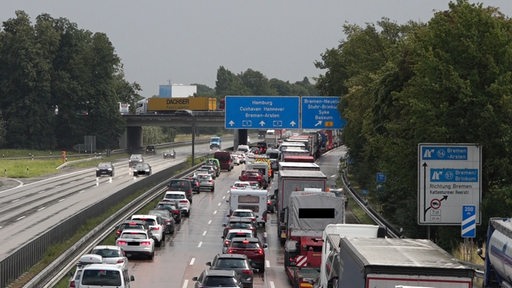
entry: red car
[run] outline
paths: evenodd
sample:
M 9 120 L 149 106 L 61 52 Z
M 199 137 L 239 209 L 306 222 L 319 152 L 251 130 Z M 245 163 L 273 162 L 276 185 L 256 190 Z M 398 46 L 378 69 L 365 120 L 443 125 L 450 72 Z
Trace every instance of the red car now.
M 251 261 L 251 265 L 255 268 L 259 270 L 259 272 L 264 272 L 265 266 L 265 253 L 264 248 L 268 247 L 266 244 L 262 244 L 259 239 L 255 237 L 245 238 L 240 237 L 232 238 L 230 245 L 227 250 L 226 254 L 243 254 L 247 256 Z
M 267 181 L 265 179 L 261 173 L 257 170 L 243 170 L 240 175 L 238 180 L 243 181 L 256 182 L 264 189 L 266 189 L 268 185 Z

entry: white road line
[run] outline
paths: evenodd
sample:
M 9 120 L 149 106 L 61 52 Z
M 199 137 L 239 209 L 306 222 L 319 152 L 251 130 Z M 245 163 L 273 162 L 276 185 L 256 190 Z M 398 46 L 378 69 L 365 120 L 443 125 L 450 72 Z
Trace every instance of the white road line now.
M 219 201 L 218 206 L 221 206 L 222 203 L 220 202 Z
M 212 220 L 209 220 L 208 223 L 209 226 L 212 222 Z
M 81 193 L 85 192 L 85 190 L 81 190 L 81 191 L 78 192 Z
M 269 284 L 270 288 L 275 288 L 274 282 L 273 281 L 269 281 Z
M 62 198 L 57 201 L 60 202 L 61 202 L 65 200 L 67 198 Z
M 18 218 L 17 217 L 16 221 L 19 221 L 25 218 L 27 216 L 22 216 Z
M 217 210 L 216 209 L 213 213 L 213 215 L 217 214 Z
M 200 248 L 202 245 L 202 241 L 200 242 L 199 243 L 197 247 Z
M 269 260 L 265 260 L 265 265 L 268 269 L 270 266 L 270 261 Z
M 19 201 L 21 199 L 18 198 L 13 200 L 12 199 L 11 203 L 15 203 Z
M 187 288 L 188 286 L 188 280 L 187 279 L 185 280 L 184 281 L 182 288 Z
M 36 210 L 39 211 L 43 210 L 47 207 L 44 206 L 42 207 L 41 207 L 38 209 Z
M 189 263 L 189 265 L 193 265 L 195 261 L 195 256 L 194 259 L 193 257 Z
M 205 236 L 207 233 L 207 231 L 204 231 L 202 235 L 203 236 Z

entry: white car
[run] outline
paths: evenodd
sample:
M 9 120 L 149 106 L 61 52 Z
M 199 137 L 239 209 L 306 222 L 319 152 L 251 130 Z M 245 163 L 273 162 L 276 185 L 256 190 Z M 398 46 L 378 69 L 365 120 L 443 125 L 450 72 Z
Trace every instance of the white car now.
M 128 270 L 124 270 L 116 265 L 104 264 L 92 264 L 84 267 L 81 274 L 79 283 L 78 287 L 101 287 L 105 288 L 109 287 L 122 288 L 130 288 L 130 282 L 135 280 L 134 276 L 128 274 Z
M 233 185 L 232 184 L 231 189 L 242 189 L 251 188 L 251 183 L 248 181 L 235 181 Z
M 190 201 L 186 198 L 186 196 L 185 192 L 181 191 L 166 191 L 164 198 L 164 200 L 177 200 L 178 206 L 178 207 L 181 211 L 183 215 L 189 217 L 190 213 L 191 207 Z
M 124 269 L 128 269 L 128 259 L 125 255 L 125 253 L 119 246 L 111 245 L 98 245 L 91 250 L 91 254 L 95 254 L 101 256 L 102 256 L 102 263 L 107 264 L 111 264 L 116 265 Z
M 126 254 L 130 256 L 135 255 L 141 255 L 149 257 L 149 259 L 153 259 L 155 250 L 155 240 L 151 236 L 148 231 L 139 229 L 126 229 L 122 231 L 120 237 L 116 241 L 116 246 L 119 246 Z
M 141 214 L 135 214 L 137 215 L 132 215 L 131 220 L 142 220 L 146 222 L 149 226 L 150 228 L 151 234 L 157 243 L 156 244 L 157 246 L 161 246 L 161 245 L 165 240 L 165 224 L 163 220 L 160 216 L 155 215 Z
M 76 263 L 76 268 L 74 273 L 70 280 L 69 287 L 79 287 L 80 283 L 80 279 L 83 268 L 87 265 L 94 264 L 102 264 L 103 260 L 101 256 L 96 254 L 86 254 L 81 256 L 77 264 Z

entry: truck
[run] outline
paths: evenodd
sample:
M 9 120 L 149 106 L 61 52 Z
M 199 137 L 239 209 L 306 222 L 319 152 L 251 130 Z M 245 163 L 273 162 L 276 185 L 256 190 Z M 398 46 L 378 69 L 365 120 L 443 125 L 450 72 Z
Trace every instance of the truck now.
M 284 244 L 288 236 L 287 227 L 287 212 L 290 196 L 297 191 L 303 191 L 309 188 L 316 188 L 322 191 L 327 191 L 327 177 L 322 171 L 300 170 L 285 170 L 279 172 L 277 179 L 278 180 L 277 187 L 274 192 L 274 193 L 278 223 L 277 228 L 277 234 L 280 240 L 281 244 Z
M 489 220 L 486 242 L 484 270 L 485 270 L 484 279 L 484 287 L 488 288 L 495 287 L 512 287 L 512 267 L 511 263 L 512 259 L 512 218 L 500 218 L 494 217 Z
M 334 264 L 338 277 L 332 284 L 333 288 L 357 287 L 372 288 L 420 287 L 453 288 L 472 288 L 475 272 L 472 268 L 462 264 L 454 257 L 430 240 L 422 239 L 392 238 L 363 238 L 341 237 L 339 247 L 339 261 Z
M 326 226 L 322 234 L 323 245 L 322 246 L 321 260 L 319 278 L 315 281 L 314 286 L 316 288 L 333 288 L 333 282 L 337 281 L 338 277 L 338 272 L 335 268 L 339 264 L 340 248 L 339 244 L 342 237 L 374 238 L 382 237 L 386 237 L 386 228 L 377 225 L 365 224 L 357 224 L 340 223 L 336 224 L 330 224 Z
M 284 245 L 284 268 L 292 287 L 313 287 L 315 281 L 319 278 L 323 241 L 322 237 L 324 229 L 330 224 L 341 223 L 345 223 L 345 198 L 317 189 L 313 189 L 310 191 L 298 191 L 291 194 L 287 218 L 287 238 Z
M 244 189 L 231 189 L 229 196 L 230 214 L 237 209 L 251 209 L 257 216 L 256 222 L 260 226 L 264 228 L 267 220 L 267 209 L 268 191 L 263 189 L 254 189 L 246 188 Z
M 200 111 L 213 111 L 217 110 L 217 102 L 216 98 L 206 97 L 171 97 L 167 98 L 159 97 L 153 97 L 138 101 L 136 108 L 136 114 L 169 114 L 174 113 L 181 110 Z

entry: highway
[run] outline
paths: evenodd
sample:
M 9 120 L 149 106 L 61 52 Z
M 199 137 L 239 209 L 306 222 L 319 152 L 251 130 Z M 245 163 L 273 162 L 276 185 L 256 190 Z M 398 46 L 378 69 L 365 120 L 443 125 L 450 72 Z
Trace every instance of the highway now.
M 131 175 L 127 160 L 115 164 L 115 175 L 112 179 L 108 177 L 96 178 L 94 167 L 61 175 L 0 191 L 0 206 L 3 212 L 0 216 L 0 239 L 1 243 L 0 252 L 3 258 L 23 243 L 89 205 L 139 180 Z M 157 248 L 154 260 L 130 259 L 130 273 L 136 277 L 132 287 L 193 287 L 192 277 L 197 276 L 206 268 L 205 262 L 212 260 L 213 256 L 221 251 L 222 242 L 221 237 L 224 222 L 228 212 L 228 189 L 236 179 L 245 165 L 240 165 L 230 172 L 223 171 L 220 177 L 216 179 L 216 189 L 215 193 L 205 192 L 195 194 L 191 210 L 191 216 L 180 225 L 178 231 L 171 237 L 167 237 L 165 244 Z M 276 224 L 275 215 L 271 215 L 265 231 L 260 231 L 262 237 L 265 237 L 268 244 L 266 251 L 266 269 L 264 274 L 255 273 L 254 287 L 290 287 L 283 266 L 283 252 L 276 235 Z M 191 154 L 191 147 L 176 147 L 177 159 L 163 159 L 161 150 L 155 155 L 145 155 L 146 161 L 151 164 L 154 172 L 182 162 Z M 346 151 L 341 147 L 324 154 L 318 161 L 323 171 L 328 177 L 329 186 L 333 185 L 337 175 L 339 159 Z M 196 155 L 209 153 L 208 144 L 195 145 Z

